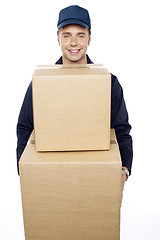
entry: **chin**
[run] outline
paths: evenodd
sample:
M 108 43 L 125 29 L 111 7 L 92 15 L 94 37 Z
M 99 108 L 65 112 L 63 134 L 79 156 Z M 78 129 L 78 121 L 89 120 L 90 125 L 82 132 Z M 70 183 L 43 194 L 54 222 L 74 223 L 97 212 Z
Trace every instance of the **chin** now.
M 69 56 L 65 55 L 65 58 L 66 62 L 71 63 L 75 63 L 79 64 L 85 62 L 86 59 L 85 56 Z

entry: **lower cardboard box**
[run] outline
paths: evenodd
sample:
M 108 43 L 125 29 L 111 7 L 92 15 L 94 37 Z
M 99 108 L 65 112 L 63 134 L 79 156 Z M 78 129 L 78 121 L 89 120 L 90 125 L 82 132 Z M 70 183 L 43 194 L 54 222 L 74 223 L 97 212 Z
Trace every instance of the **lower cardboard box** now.
M 114 130 L 111 131 L 111 147 L 109 151 L 92 151 L 70 152 L 36 152 L 33 139 L 26 147 L 20 160 L 20 177 L 23 213 L 25 234 L 25 240 L 112 240 L 116 240 L 120 239 L 120 210 L 121 188 L 121 160 L 118 145 L 115 140 Z

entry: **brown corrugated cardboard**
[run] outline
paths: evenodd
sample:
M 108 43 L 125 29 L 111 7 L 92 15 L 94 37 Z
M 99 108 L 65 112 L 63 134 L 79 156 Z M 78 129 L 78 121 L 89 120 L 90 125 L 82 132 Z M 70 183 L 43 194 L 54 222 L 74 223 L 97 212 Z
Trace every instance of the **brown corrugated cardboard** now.
M 96 150 L 105 150 L 110 148 L 110 108 L 111 86 L 111 74 L 101 65 L 88 64 L 90 65 L 54 65 L 40 66 L 35 70 L 32 81 L 33 89 L 33 104 L 36 150 L 39 151 L 63 151 Z
M 28 144 L 25 149 L 20 160 L 20 175 L 23 211 L 26 240 L 66 240 L 97 240 L 102 239 L 116 240 L 120 239 L 120 206 L 121 184 L 121 161 L 118 146 L 116 142 L 114 132 L 111 133 L 112 139 L 111 146 L 109 151 L 53 152 L 38 153 L 35 149 L 35 144 Z
M 110 134 L 110 143 L 117 143 L 115 132 L 113 129 L 111 129 Z M 30 143 L 35 144 L 35 131 L 33 130 L 29 139 Z

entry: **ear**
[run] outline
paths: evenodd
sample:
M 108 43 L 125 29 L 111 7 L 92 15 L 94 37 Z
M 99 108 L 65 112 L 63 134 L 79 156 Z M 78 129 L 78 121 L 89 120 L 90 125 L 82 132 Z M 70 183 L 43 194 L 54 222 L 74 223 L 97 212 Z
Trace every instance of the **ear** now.
M 91 36 L 90 34 L 88 42 L 88 47 L 90 44 L 91 40 Z
M 57 39 L 59 47 L 61 45 L 60 42 L 60 38 L 59 40 L 60 37 L 58 33 L 57 35 Z

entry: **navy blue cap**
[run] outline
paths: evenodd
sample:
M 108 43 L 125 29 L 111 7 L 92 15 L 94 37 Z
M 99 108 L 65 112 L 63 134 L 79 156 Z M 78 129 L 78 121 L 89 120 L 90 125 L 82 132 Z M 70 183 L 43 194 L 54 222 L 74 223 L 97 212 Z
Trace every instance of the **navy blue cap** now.
M 74 5 L 70 6 L 61 10 L 59 14 L 58 24 L 57 25 L 58 29 L 67 25 L 73 24 L 77 24 L 82 26 L 86 28 L 91 28 L 91 25 L 90 18 L 89 14 L 87 10 L 77 5 Z

